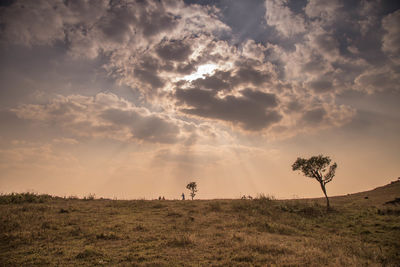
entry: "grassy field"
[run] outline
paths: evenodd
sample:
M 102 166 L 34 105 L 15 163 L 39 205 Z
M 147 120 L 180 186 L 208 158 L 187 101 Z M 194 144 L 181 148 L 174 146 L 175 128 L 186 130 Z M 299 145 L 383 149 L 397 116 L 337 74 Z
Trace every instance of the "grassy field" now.
M 57 198 L 46 195 L 23 194 L 5 195 L 0 196 L 0 266 L 91 266 L 95 265 L 118 266 L 319 266 L 400 266 L 400 203 L 384 204 L 400 197 L 400 181 L 368 192 L 331 198 L 333 210 L 326 212 L 324 199 L 292 200 L 274 200 L 264 196 L 253 200 L 231 200 L 155 201 L 135 200 L 131 201 L 94 199 L 90 197 L 85 200 Z

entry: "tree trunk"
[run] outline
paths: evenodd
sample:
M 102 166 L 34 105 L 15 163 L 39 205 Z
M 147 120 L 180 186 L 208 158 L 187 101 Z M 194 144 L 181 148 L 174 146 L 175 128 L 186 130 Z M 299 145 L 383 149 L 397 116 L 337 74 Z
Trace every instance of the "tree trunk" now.
M 327 209 L 330 209 L 330 205 L 328 196 L 327 195 L 325 186 L 322 182 L 321 184 L 320 182 L 321 188 L 326 198 L 327 205 Z

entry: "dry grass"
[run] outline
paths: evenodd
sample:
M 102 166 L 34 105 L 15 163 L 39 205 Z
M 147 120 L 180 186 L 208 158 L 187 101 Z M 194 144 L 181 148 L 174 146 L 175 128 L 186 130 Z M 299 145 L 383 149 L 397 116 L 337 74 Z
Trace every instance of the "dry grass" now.
M 400 196 L 400 183 L 363 194 L 332 198 L 334 209 L 328 213 L 323 205 L 323 199 L 281 201 L 266 197 L 250 200 L 160 201 L 79 200 L 74 198 L 66 199 L 37 196 L 40 200 L 33 200 L 35 196 L 28 196 L 25 202 L 19 196 L 0 195 L 0 212 L 0 266 L 40 266 L 44 265 L 81 266 L 103 265 L 112 266 L 261 266 L 267 265 L 290 266 L 400 266 L 400 204 L 383 204 Z M 13 202 L 6 199 L 18 199 Z

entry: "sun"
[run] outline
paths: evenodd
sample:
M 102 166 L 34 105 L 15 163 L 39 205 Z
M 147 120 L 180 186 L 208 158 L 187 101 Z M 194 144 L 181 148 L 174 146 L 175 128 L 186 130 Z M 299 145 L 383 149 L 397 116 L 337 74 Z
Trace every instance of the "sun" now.
M 184 76 L 183 79 L 187 81 L 192 81 L 196 79 L 204 77 L 206 75 L 212 74 L 217 67 L 217 65 L 213 64 L 209 63 L 211 64 L 205 64 L 198 67 L 196 72 L 193 73 L 189 75 Z

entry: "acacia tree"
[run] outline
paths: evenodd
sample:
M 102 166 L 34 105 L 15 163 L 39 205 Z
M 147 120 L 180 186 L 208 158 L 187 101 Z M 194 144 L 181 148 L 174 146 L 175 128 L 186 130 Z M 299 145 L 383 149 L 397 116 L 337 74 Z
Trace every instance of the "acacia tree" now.
M 292 170 L 295 171 L 299 170 L 307 177 L 316 179 L 320 184 L 322 190 L 326 198 L 327 206 L 328 210 L 330 208 L 329 199 L 326 192 L 326 184 L 330 182 L 334 177 L 337 166 L 336 162 L 331 165 L 330 166 L 331 160 L 328 156 L 318 155 L 319 156 L 314 156 L 308 159 L 301 158 L 297 158 L 297 159 L 292 166 Z
M 187 184 L 186 188 L 191 191 L 190 195 L 193 201 L 194 195 L 195 197 L 197 190 L 198 192 L 197 187 L 197 186 L 196 182 L 189 182 L 191 183 Z

